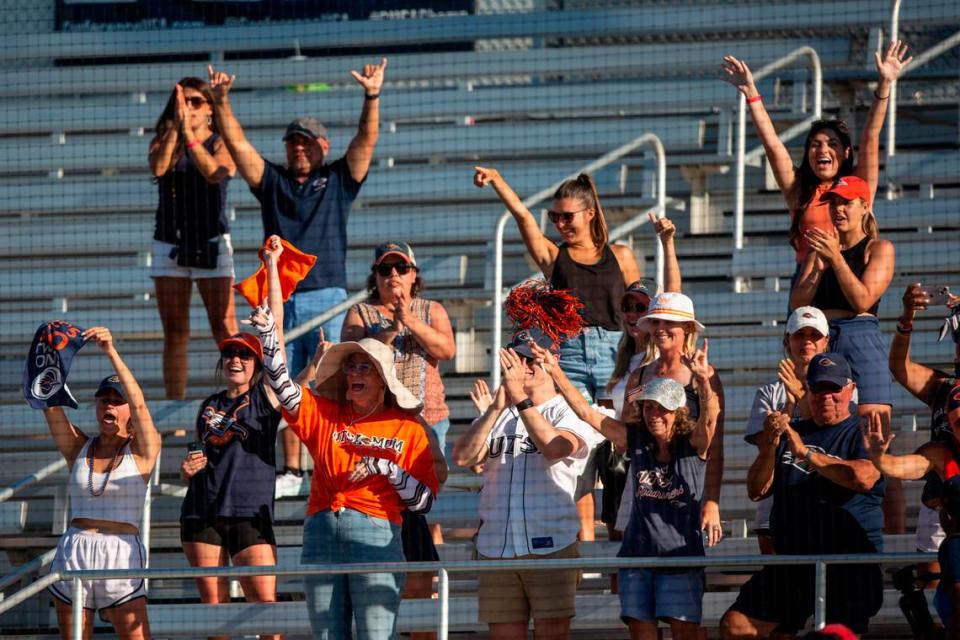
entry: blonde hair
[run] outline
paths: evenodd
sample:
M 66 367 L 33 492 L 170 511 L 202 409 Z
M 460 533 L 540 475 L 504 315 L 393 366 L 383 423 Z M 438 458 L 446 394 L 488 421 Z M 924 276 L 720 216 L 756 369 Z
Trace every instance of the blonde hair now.
M 566 198 L 577 199 L 594 210 L 595 214 L 590 227 L 591 237 L 596 248 L 602 248 L 609 242 L 609 236 L 607 226 L 594 180 L 589 174 L 581 173 L 574 179 L 565 181 L 558 187 L 553 196 L 554 200 Z

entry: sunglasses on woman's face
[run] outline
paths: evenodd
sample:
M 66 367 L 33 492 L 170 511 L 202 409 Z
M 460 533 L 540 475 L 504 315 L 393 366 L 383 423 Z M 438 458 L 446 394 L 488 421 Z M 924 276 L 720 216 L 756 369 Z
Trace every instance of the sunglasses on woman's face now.
M 242 360 L 250 360 L 254 359 L 254 354 L 250 350 L 244 349 L 240 349 L 233 347 L 228 347 L 221 351 L 221 356 L 224 360 L 228 360 L 232 358 L 238 358 Z
M 187 105 L 194 109 L 198 109 L 202 106 L 208 102 L 202 97 L 200 96 L 189 96 L 184 98 Z
M 356 374 L 365 375 L 369 373 L 373 370 L 373 364 L 368 362 L 345 362 L 342 366 L 342 371 L 346 374 Z
M 412 270 L 418 269 L 412 264 L 405 262 L 400 262 L 398 263 L 382 263 L 374 267 L 375 272 L 382 277 L 389 277 L 395 269 L 398 275 L 404 276 Z
M 623 301 L 620 306 L 622 313 L 645 313 L 648 309 L 648 304 L 637 301 Z
M 557 224 L 562 221 L 567 224 L 571 223 L 575 215 L 588 209 L 582 209 L 570 212 L 568 211 L 558 211 L 550 210 L 547 212 L 548 216 L 552 223 Z

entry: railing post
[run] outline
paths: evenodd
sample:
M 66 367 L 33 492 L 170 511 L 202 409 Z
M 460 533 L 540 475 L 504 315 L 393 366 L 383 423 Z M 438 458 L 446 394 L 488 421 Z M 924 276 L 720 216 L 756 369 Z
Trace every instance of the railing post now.
M 438 574 L 438 593 L 439 609 L 438 632 L 438 640 L 447 640 L 449 632 L 449 578 L 448 573 L 445 568 L 440 568 Z
M 73 640 L 83 640 L 84 607 L 83 606 L 84 598 L 82 581 L 78 576 L 72 579 L 73 586 L 72 595 L 72 636 Z
M 815 562 L 815 599 L 814 622 L 814 630 L 820 630 L 826 625 L 826 567 L 826 563 L 822 562 Z

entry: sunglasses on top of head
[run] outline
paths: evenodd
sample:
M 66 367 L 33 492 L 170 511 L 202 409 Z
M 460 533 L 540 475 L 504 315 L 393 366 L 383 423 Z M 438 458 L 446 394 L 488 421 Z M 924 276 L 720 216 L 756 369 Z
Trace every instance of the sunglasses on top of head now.
M 225 360 L 237 357 L 242 360 L 252 360 L 255 356 L 250 350 L 233 347 L 228 347 L 221 351 L 221 357 Z
M 389 277 L 394 269 L 401 276 L 408 274 L 411 270 L 418 271 L 418 267 L 406 262 L 400 262 L 398 263 L 382 263 L 373 267 L 373 270 L 382 277 Z
M 547 214 L 552 223 L 557 224 L 562 221 L 567 224 L 571 223 L 575 215 L 587 210 L 588 208 L 579 210 L 570 212 L 571 211 L 560 211 L 548 210 Z

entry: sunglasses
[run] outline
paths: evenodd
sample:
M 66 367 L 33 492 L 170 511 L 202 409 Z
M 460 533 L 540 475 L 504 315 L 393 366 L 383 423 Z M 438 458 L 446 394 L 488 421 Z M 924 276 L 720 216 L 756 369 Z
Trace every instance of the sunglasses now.
M 232 347 L 226 347 L 221 353 L 222 359 L 227 360 L 233 358 L 238 358 L 242 360 L 252 360 L 255 356 L 253 352 L 249 350 Z
M 620 307 L 621 311 L 624 313 L 645 313 L 648 309 L 648 304 L 634 301 L 622 301 Z
M 820 383 L 809 388 L 812 393 L 821 395 L 828 394 L 836 394 L 843 390 L 843 387 L 830 383 Z
M 400 276 L 407 275 L 411 270 L 418 271 L 417 267 L 409 263 L 403 262 L 398 263 L 383 263 L 376 265 L 373 269 L 376 273 L 382 277 L 389 277 L 395 269 Z
M 575 215 L 587 210 L 588 208 L 583 209 L 571 212 L 563 212 L 551 210 L 547 212 L 549 218 L 552 223 L 556 224 L 562 221 L 568 224 L 572 221 Z
M 342 366 L 342 371 L 346 374 L 358 374 L 365 375 L 370 373 L 373 369 L 374 365 L 368 362 L 345 362 Z
M 202 97 L 198 96 L 190 96 L 185 98 L 185 103 L 194 109 L 198 109 L 208 102 Z

